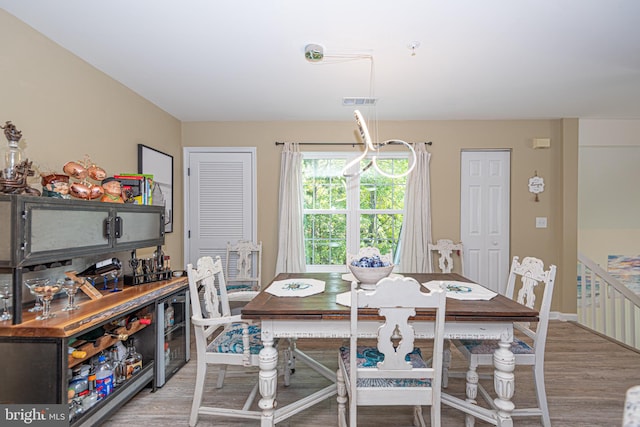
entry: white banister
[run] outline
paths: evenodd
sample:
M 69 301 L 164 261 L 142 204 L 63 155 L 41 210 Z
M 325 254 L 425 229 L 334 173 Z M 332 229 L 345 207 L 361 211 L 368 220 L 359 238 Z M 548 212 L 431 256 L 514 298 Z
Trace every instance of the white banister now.
M 634 348 L 640 348 L 640 339 L 635 325 L 637 316 L 640 316 L 640 296 L 634 292 L 593 261 L 582 254 L 578 252 L 578 323 Z

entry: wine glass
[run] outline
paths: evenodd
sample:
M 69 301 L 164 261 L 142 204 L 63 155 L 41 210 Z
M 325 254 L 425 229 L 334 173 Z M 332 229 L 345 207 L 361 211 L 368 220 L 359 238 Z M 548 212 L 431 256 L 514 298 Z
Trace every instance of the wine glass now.
M 0 321 L 11 320 L 12 316 L 8 309 L 7 304 L 7 300 L 12 297 L 12 285 L 7 283 L 3 283 L 5 284 L 0 285 L 0 296 L 3 300 L 3 304 L 4 310 L 0 317 Z
M 49 279 L 45 278 L 33 278 L 31 279 L 25 279 L 25 285 L 30 289 L 31 294 L 35 296 L 35 305 L 27 311 L 31 312 L 38 312 L 43 310 L 43 307 L 41 303 L 42 298 L 35 294 L 32 288 L 33 285 L 38 284 L 45 285 L 49 283 Z
M 121 289 L 119 289 L 118 286 L 119 277 L 121 273 L 121 270 L 116 270 L 109 273 L 112 278 L 113 278 L 114 282 L 114 288 L 109 292 L 119 292 L 123 290 Z
M 66 311 L 71 311 L 76 310 L 80 308 L 75 302 L 75 296 L 79 288 L 82 284 L 81 282 L 77 282 L 69 278 L 62 280 L 58 281 L 62 286 L 64 290 L 68 297 L 67 305 L 61 310 Z
M 36 317 L 36 320 L 44 320 L 55 316 L 56 315 L 50 312 L 50 303 L 56 293 L 57 294 L 62 289 L 62 285 L 57 282 L 54 284 L 49 284 L 49 279 L 39 279 L 39 281 L 35 281 L 37 279 L 29 279 L 34 281 L 26 284 L 33 294 L 42 298 L 43 304 L 42 314 Z M 25 281 L 29 282 L 29 280 Z

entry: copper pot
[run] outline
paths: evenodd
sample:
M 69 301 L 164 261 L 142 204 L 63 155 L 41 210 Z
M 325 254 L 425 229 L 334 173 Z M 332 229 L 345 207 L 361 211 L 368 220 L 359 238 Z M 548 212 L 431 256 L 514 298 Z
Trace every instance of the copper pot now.
M 93 164 L 87 169 L 89 175 L 92 179 L 97 181 L 101 181 L 105 179 L 107 175 L 105 170 L 100 167 Z
M 86 200 L 91 200 L 101 198 L 104 193 L 104 189 L 99 185 L 94 185 L 78 182 L 76 182 L 70 185 L 70 192 L 72 196 L 78 198 Z
M 63 171 L 68 175 L 74 178 L 82 180 L 88 176 L 88 170 L 80 164 L 76 162 L 67 162 L 63 167 Z
M 91 192 L 89 186 L 79 182 L 75 182 L 70 185 L 70 194 L 74 197 L 81 199 L 88 200 L 90 199 L 90 194 Z
M 90 193 L 89 197 L 91 200 L 101 198 L 104 194 L 104 190 L 102 186 L 98 185 L 92 185 L 94 186 L 90 186 Z

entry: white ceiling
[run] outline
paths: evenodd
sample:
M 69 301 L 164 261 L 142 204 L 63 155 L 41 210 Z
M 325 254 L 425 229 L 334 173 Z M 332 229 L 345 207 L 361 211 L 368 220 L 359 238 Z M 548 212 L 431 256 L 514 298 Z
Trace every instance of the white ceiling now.
M 587 118 L 640 119 L 640 0 L 341 0 L 308 1 L 298 0 L 93 0 L 0 0 L 0 7 L 182 121 L 275 120 L 352 120 L 352 108 L 340 105 L 343 97 L 370 96 L 370 56 L 374 61 L 373 95 L 378 97 L 377 118 L 383 120 Z M 324 45 L 325 60 L 312 64 L 304 58 L 304 48 L 309 42 Z M 413 57 L 408 45 L 415 40 L 421 42 Z

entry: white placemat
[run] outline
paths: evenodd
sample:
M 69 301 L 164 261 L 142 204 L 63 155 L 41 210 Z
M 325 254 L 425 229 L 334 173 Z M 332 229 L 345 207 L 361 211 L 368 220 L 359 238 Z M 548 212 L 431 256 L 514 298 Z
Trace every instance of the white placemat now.
M 301 279 L 288 279 L 280 281 L 274 281 L 265 291 L 271 294 L 280 297 L 304 297 L 324 292 L 325 286 L 325 282 L 317 279 L 299 278 Z
M 498 294 L 480 285 L 468 282 L 454 281 L 431 281 L 421 284 L 430 290 L 440 289 L 441 288 L 446 290 L 446 296 L 449 298 L 461 300 L 490 300 Z
M 346 273 L 342 275 L 342 280 L 349 281 L 347 282 L 357 281 L 357 280 L 353 275 L 352 273 Z M 391 273 L 388 277 L 393 278 L 403 278 L 404 276 L 400 274 L 395 273 Z
M 351 291 L 347 291 L 336 295 L 336 302 L 337 304 L 345 306 L 350 307 L 351 303 Z

